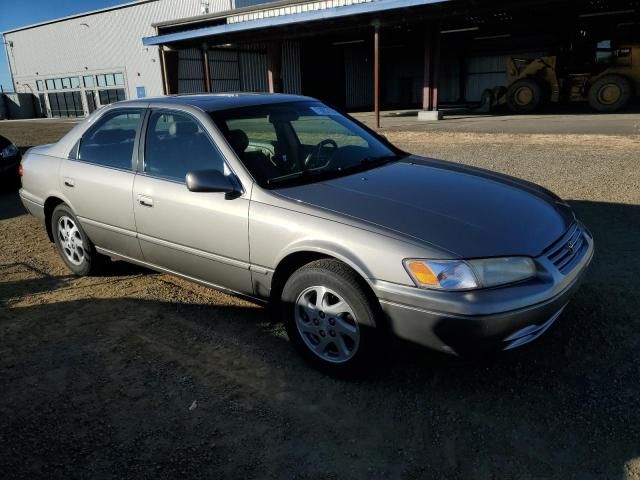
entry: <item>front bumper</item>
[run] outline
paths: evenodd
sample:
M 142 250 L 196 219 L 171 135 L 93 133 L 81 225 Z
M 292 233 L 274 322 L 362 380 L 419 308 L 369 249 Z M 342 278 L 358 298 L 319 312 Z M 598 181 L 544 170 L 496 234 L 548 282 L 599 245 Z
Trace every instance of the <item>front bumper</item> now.
M 429 290 L 377 281 L 374 287 L 392 330 L 398 337 L 447 353 L 460 354 L 493 349 L 506 350 L 521 346 L 534 340 L 544 333 L 556 320 L 578 287 L 593 256 L 594 246 L 592 236 L 585 230 L 585 242 L 571 269 L 562 273 L 544 254 L 535 259 L 540 274 L 528 281 L 505 287 L 465 292 L 448 292 Z

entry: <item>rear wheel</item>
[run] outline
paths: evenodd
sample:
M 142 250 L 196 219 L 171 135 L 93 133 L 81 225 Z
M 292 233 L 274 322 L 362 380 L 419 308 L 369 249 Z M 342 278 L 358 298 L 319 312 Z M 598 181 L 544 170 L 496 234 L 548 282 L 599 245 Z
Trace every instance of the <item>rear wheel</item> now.
M 620 75 L 607 75 L 595 81 L 589 90 L 589 103 L 592 108 L 600 112 L 615 112 L 625 107 L 631 99 L 632 93 L 632 88 L 628 79 Z
M 384 356 L 388 338 L 382 327 L 378 303 L 368 295 L 362 280 L 354 271 L 341 262 L 333 259 L 323 259 L 305 265 L 292 274 L 286 283 L 282 292 L 281 305 L 284 324 L 291 342 L 308 362 L 331 375 L 354 375 L 372 367 Z
M 522 79 L 513 83 L 508 89 L 506 94 L 507 98 L 507 104 L 510 110 L 514 113 L 532 113 L 543 103 L 543 90 L 539 84 L 534 80 L 530 79 Z
M 95 272 L 98 266 L 99 260 L 99 255 L 95 250 L 94 245 L 86 235 L 76 217 L 71 210 L 66 204 L 60 204 L 54 210 L 51 219 L 51 228 L 56 246 L 61 257 L 67 266 L 75 275 L 82 276 L 88 275 Z

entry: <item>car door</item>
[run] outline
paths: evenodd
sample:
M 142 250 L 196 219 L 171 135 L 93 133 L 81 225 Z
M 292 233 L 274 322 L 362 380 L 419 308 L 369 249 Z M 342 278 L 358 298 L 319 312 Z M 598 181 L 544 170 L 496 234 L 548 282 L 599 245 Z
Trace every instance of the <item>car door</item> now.
M 138 237 L 145 261 L 173 272 L 240 293 L 253 294 L 249 266 L 248 219 L 249 198 L 247 194 L 233 195 L 222 193 L 190 192 L 184 180 L 189 171 L 217 169 L 226 175 L 232 175 L 221 153 L 198 119 L 183 110 L 152 110 L 146 123 L 143 147 L 141 151 L 142 161 L 134 183 L 134 208 Z
M 115 108 L 105 113 L 84 133 L 71 158 L 62 162 L 60 173 L 60 187 L 89 237 L 97 247 L 129 257 L 137 259 L 141 259 L 141 251 L 136 234 L 132 195 L 135 172 L 134 166 L 137 161 L 137 146 L 144 111 L 140 109 L 124 108 Z

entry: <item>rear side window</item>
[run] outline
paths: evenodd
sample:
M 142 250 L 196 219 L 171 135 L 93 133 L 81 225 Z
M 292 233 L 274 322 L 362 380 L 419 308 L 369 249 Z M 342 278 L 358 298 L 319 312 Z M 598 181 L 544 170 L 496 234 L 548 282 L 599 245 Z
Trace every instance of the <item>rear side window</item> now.
M 114 168 L 132 170 L 132 157 L 136 135 L 140 125 L 142 114 L 141 110 L 127 110 L 125 111 L 111 112 L 100 119 L 97 124 L 82 137 L 78 152 L 78 160 Z
M 156 111 L 150 116 L 146 138 L 144 165 L 144 171 L 150 175 L 177 181 L 184 182 L 187 172 L 202 170 L 218 170 L 224 173 L 224 161 L 220 153 L 209 138 L 199 123 L 190 115 L 176 112 Z

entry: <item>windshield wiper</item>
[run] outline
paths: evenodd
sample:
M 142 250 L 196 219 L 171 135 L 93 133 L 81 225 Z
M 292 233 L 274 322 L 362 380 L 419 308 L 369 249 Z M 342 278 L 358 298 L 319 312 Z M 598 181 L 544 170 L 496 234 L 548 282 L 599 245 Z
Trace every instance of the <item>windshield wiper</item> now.
M 285 182 L 302 178 L 314 177 L 322 173 L 326 173 L 326 170 L 300 170 L 302 171 L 292 172 L 292 173 L 269 179 L 265 182 L 269 185 L 274 185 Z

